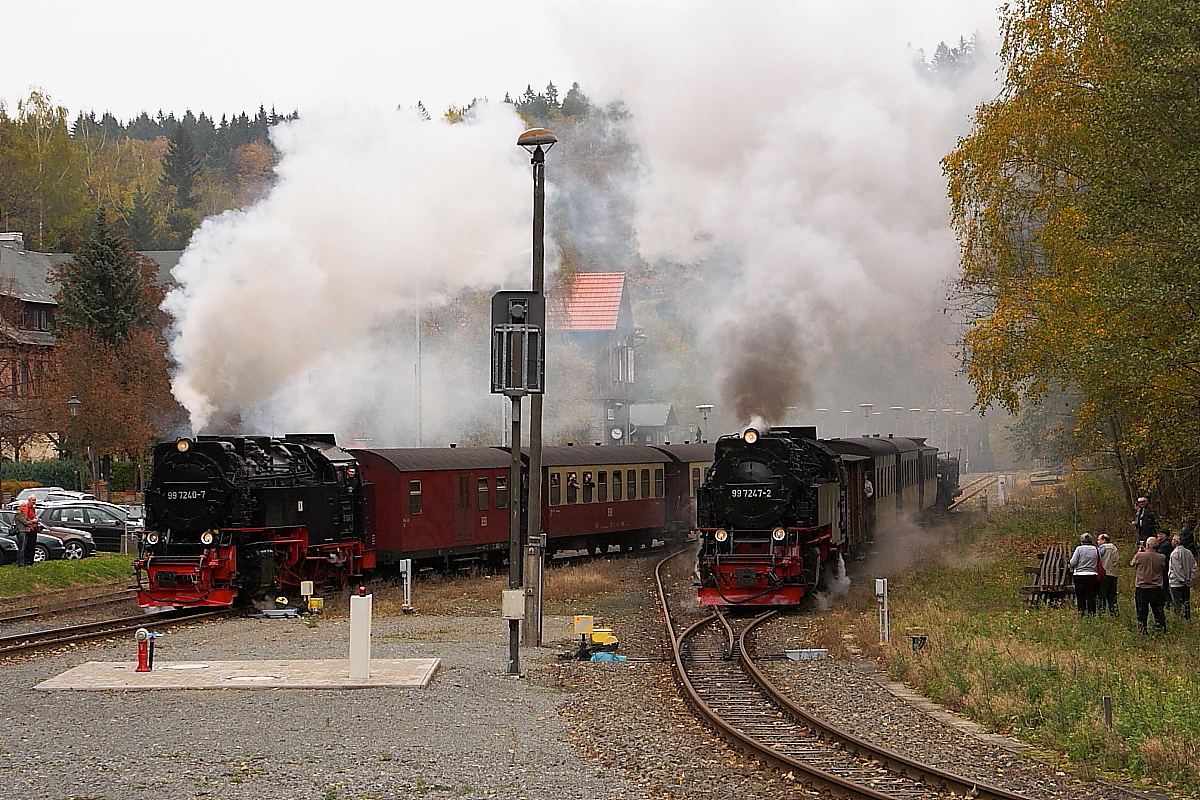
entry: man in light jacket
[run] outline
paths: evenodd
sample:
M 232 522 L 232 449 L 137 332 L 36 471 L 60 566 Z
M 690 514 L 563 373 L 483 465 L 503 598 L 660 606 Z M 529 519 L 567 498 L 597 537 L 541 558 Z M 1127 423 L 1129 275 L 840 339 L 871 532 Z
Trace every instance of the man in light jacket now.
M 1177 533 L 1173 538 L 1174 547 L 1168 560 L 1169 582 L 1173 611 L 1184 619 L 1190 619 L 1190 590 L 1197 577 L 1197 562 L 1190 550 L 1182 545 L 1182 537 Z
M 1100 584 L 1098 599 L 1098 608 L 1103 611 L 1106 607 L 1112 617 L 1118 617 L 1117 590 L 1119 555 L 1115 545 L 1108 534 L 1100 534 L 1098 538 L 1100 557 L 1100 562 L 1105 572 L 1105 579 Z

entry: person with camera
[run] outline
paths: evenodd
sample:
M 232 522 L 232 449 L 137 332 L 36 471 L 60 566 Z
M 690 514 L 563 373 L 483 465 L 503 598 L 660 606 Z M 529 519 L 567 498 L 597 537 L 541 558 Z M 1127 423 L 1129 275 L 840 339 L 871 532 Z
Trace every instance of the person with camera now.
M 14 516 L 13 526 L 16 534 L 17 546 L 17 567 L 31 566 L 36 561 L 34 556 L 37 539 L 37 534 L 43 529 L 36 512 L 36 499 L 31 495 L 25 503 L 20 506 Z
M 1135 609 L 1140 632 L 1144 635 L 1148 633 L 1147 627 L 1148 615 L 1153 611 L 1156 626 L 1160 632 L 1166 633 L 1166 619 L 1165 614 L 1166 594 L 1163 586 L 1163 582 L 1167 559 L 1155 549 L 1159 541 L 1156 536 L 1152 536 L 1140 543 L 1138 551 L 1130 562 L 1136 573 L 1135 586 Z

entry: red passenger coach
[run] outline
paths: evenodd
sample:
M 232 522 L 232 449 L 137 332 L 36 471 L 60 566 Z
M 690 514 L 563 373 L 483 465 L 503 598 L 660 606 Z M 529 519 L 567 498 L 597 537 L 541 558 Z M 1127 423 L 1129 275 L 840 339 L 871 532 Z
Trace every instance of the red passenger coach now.
M 497 565 L 507 557 L 510 453 L 497 448 L 478 447 L 452 448 L 355 449 L 350 451 L 358 461 L 365 484 L 367 541 L 373 541 L 378 565 L 383 568 L 401 559 L 441 560 L 445 566 L 465 565 L 488 560 Z
M 603 554 L 611 545 L 619 545 L 623 551 L 650 544 L 654 538 L 665 538 L 667 525 L 666 468 L 672 458 L 656 448 L 641 446 L 578 447 L 546 447 L 541 455 L 544 471 L 543 530 L 549 537 L 549 551 L 590 549 Z

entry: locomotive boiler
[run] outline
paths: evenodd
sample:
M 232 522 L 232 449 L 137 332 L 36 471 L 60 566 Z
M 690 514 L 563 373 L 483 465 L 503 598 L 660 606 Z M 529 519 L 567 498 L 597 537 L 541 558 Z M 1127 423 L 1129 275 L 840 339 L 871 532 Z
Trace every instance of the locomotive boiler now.
M 700 544 L 698 567 L 700 581 L 699 602 L 708 605 L 794 605 L 817 588 L 823 563 L 846 548 L 845 496 L 846 475 L 838 454 L 815 440 L 816 430 L 806 428 L 772 428 L 764 433 L 752 428 L 739 435 L 722 436 L 716 443 L 714 460 L 697 497 L 697 533 Z
M 202 436 L 161 443 L 155 447 L 153 478 L 145 493 L 146 531 L 135 567 L 141 606 L 230 606 L 236 598 L 251 600 L 296 592 L 303 581 L 313 581 L 316 587 L 340 586 L 374 566 L 374 552 L 365 540 L 363 486 L 356 459 L 337 446 L 332 435 L 291 435 L 281 438 L 249 436 Z

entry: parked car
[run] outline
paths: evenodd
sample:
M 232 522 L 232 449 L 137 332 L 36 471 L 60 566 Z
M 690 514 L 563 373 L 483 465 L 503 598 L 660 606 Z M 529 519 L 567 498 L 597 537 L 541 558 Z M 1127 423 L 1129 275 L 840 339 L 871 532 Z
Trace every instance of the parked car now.
M 63 541 L 56 536 L 44 532 L 38 534 L 33 556 L 34 562 L 64 559 L 66 550 Z M 17 542 L 14 534 L 10 533 L 6 528 L 4 533 L 0 534 L 0 538 L 13 543 L 12 553 L 15 562 L 16 546 Z
M 53 486 L 48 487 L 34 487 L 21 490 L 17 496 L 5 506 L 6 509 L 15 510 L 31 496 L 35 497 L 39 503 L 44 500 L 47 494 L 54 492 L 65 492 L 66 490 L 61 487 Z
M 59 526 L 90 533 L 98 550 L 109 552 L 120 552 L 122 536 L 127 532 L 126 518 L 123 511 L 116 507 L 93 500 L 81 500 L 50 504 L 37 508 L 38 516 L 46 526 Z
M 15 541 L 4 536 L 0 536 L 0 566 L 16 563 L 17 545 Z
M 71 490 L 61 490 L 47 493 L 44 497 L 39 500 L 39 504 L 47 504 L 55 502 L 90 500 L 95 500 L 95 496 L 89 493 Z
M 74 560 L 90 557 L 96 553 L 97 547 L 91 534 L 86 531 L 56 526 L 46 526 L 43 534 L 39 534 L 38 542 L 45 545 L 46 556 L 52 559 L 62 558 Z M 16 536 L 12 526 L 16 512 L 7 510 L 0 510 L 0 535 L 15 541 Z M 59 542 L 42 542 L 42 535 Z M 36 558 L 36 545 L 35 548 L 35 560 L 45 560 Z

